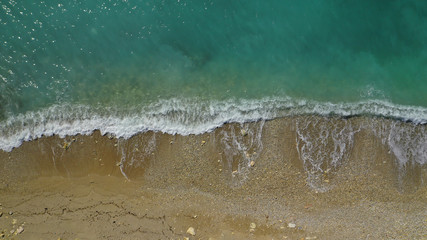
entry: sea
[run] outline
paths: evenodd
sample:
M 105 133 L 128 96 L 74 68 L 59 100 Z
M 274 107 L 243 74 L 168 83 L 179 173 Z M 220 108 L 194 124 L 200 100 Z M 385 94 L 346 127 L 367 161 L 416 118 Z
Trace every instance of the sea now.
M 365 117 L 372 130 L 400 161 L 424 165 L 427 161 L 427 2 L 415 0 L 372 1 L 368 0 L 272 0 L 268 1 L 216 0 L 79 0 L 57 1 L 0 0 L 0 150 L 8 152 L 18 147 L 24 142 L 55 135 L 61 137 L 92 134 L 96 130 L 123 140 L 148 131 L 187 136 L 210 132 L 227 124 L 242 124 L 267 121 L 278 118 L 295 117 L 297 131 L 309 125 L 323 130 L 317 135 L 310 135 L 312 139 L 298 131 L 296 140 L 302 160 L 306 159 L 303 151 L 326 136 L 340 135 L 331 156 L 342 157 L 346 148 L 340 148 L 340 141 L 345 143 L 356 132 L 332 123 L 355 117 Z M 314 116 L 321 118 L 321 127 L 310 121 Z

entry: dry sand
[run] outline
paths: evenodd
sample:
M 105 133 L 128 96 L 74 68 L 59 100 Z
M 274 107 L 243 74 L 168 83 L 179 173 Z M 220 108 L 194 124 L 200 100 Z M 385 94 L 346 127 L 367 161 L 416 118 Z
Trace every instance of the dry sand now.
M 278 119 L 264 123 L 229 124 L 211 133 L 194 136 L 172 136 L 153 132 L 137 135 L 127 141 L 100 135 L 99 131 L 89 136 L 59 137 L 48 137 L 25 143 L 10 153 L 0 152 L 0 207 L 3 214 L 0 218 L 0 239 L 210 239 L 427 239 L 427 170 L 425 166 L 407 166 L 403 175 L 394 158 L 382 141 L 363 129 L 354 135 L 354 142 L 340 165 L 327 172 L 310 174 L 298 153 L 299 144 L 296 140 L 295 119 Z M 335 120 L 336 121 L 352 121 L 353 125 L 364 125 L 368 119 Z M 244 150 L 238 150 L 233 142 L 242 145 Z M 186 232 L 193 227 L 195 235 Z M 325 160 L 325 169 L 331 164 Z

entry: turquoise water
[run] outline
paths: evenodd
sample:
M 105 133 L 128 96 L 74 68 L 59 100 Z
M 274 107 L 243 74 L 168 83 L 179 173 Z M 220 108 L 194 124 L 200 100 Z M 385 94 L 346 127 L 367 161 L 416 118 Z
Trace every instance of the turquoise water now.
M 0 149 L 8 150 L 24 141 L 45 135 L 87 133 L 95 129 L 126 137 L 140 131 L 151 130 L 185 134 L 208 131 L 226 122 L 240 122 L 306 113 L 323 114 L 384 116 L 424 123 L 427 119 L 427 1 L 313 1 L 231 1 L 227 0 L 123 1 L 9 1 L 0 1 L 0 134 Z

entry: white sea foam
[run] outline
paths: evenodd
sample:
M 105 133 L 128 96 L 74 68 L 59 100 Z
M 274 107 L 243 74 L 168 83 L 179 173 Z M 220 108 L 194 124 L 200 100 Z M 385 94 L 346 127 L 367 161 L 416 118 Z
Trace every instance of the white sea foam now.
M 422 107 L 405 106 L 393 104 L 385 101 L 369 101 L 354 103 L 341 103 L 319 102 L 303 100 L 296 100 L 288 97 L 276 98 L 269 98 L 250 100 L 202 101 L 198 99 L 174 99 L 161 100 L 147 105 L 125 110 L 111 107 L 107 108 L 78 105 L 55 105 L 37 112 L 31 112 L 9 117 L 0 124 L 0 150 L 11 151 L 14 147 L 18 147 L 24 141 L 28 141 L 45 136 L 58 135 L 62 137 L 69 135 L 84 134 L 89 134 L 96 130 L 100 130 L 103 135 L 109 133 L 118 137 L 129 138 L 137 133 L 152 130 L 172 134 L 179 134 L 183 135 L 198 134 L 210 131 L 228 122 L 236 122 L 240 123 L 261 120 L 266 120 L 280 117 L 307 114 L 331 115 L 345 116 L 364 115 L 379 116 L 411 121 L 415 123 L 427 123 L 427 109 Z
M 230 181 L 232 186 L 239 186 L 244 183 L 247 179 L 251 165 L 251 162 L 255 163 L 263 150 L 262 134 L 265 121 L 262 120 L 254 123 L 247 123 L 235 125 L 230 125 L 221 129 L 219 136 L 223 149 L 223 161 L 225 161 L 224 170 L 229 172 L 231 177 Z
M 341 165 L 343 161 L 347 160 L 351 151 L 349 150 L 353 147 L 354 135 L 361 130 L 360 129 L 353 127 L 350 121 L 345 119 L 342 121 L 332 121 L 325 117 L 309 117 L 302 119 L 296 121 L 296 131 L 297 135 L 296 140 L 296 145 L 299 156 L 307 173 L 307 184 L 318 191 L 325 192 L 331 188 L 331 184 L 326 184 L 324 177 L 329 171 L 336 168 Z

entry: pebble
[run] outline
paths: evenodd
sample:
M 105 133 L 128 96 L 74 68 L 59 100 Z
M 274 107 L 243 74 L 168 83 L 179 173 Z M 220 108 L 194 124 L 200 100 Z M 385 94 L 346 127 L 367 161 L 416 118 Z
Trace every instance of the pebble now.
M 4 216 L 3 215 L 3 212 L 0 212 L 0 217 Z
M 201 145 L 203 146 L 206 142 L 204 139 L 202 142 L 201 140 Z
M 251 223 L 250 226 L 251 229 L 255 229 L 256 228 L 256 224 L 255 223 Z
M 195 230 L 193 227 L 189 227 L 187 231 L 187 233 L 193 236 L 195 236 L 196 235 Z
M 256 224 L 255 223 L 251 223 L 250 226 L 250 230 L 248 230 L 252 233 L 255 232 Z
M 318 238 L 315 236 L 308 236 L 304 239 L 309 240 L 313 240 Z
M 23 226 L 22 226 L 18 227 L 19 228 L 15 231 L 19 234 L 22 233 L 24 230 Z
M 255 163 L 255 161 L 251 161 L 250 164 L 251 167 L 254 167 Z
M 72 143 L 64 142 L 63 145 L 63 149 L 67 150 L 70 146 L 71 144 Z
M 291 228 L 295 228 L 296 226 L 296 224 L 294 223 L 288 223 L 288 227 Z
M 4 233 L 0 233 L 0 238 L 4 238 L 5 236 L 5 234 Z
M 17 223 L 17 219 L 13 219 L 12 222 L 13 226 L 14 225 Z
M 13 212 L 11 211 L 10 210 L 9 215 L 13 215 Z

